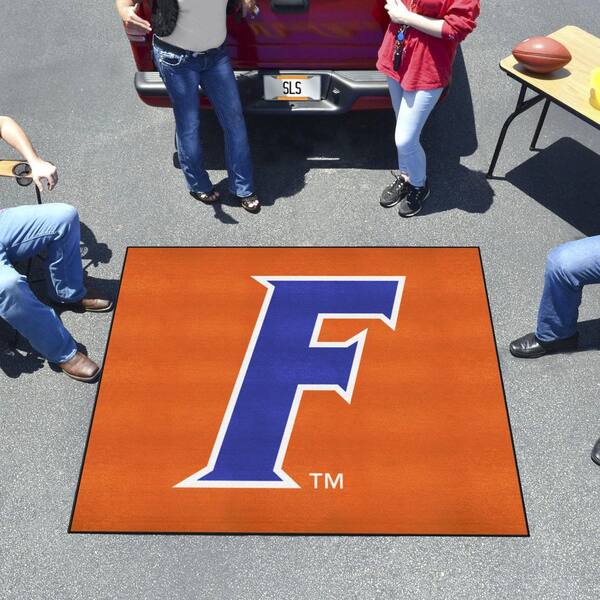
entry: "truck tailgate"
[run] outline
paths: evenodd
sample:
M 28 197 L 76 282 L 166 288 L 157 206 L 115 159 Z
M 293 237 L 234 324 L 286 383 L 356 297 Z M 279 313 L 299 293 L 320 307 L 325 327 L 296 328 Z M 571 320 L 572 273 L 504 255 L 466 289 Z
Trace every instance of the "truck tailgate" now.
M 260 68 L 297 69 L 374 69 L 376 54 L 389 19 L 383 8 L 385 0 L 259 0 L 260 14 L 254 19 L 241 19 L 235 16 L 230 17 L 228 25 L 229 34 L 227 42 L 234 67 L 246 69 Z

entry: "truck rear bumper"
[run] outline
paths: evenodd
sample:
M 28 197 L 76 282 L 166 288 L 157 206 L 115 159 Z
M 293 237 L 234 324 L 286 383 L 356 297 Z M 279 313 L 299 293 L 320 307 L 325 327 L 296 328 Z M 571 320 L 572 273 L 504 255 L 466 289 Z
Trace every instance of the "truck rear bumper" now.
M 271 114 L 338 114 L 350 111 L 353 107 L 362 109 L 381 108 L 389 104 L 389 96 L 386 76 L 377 71 L 286 70 L 282 71 L 272 70 L 235 71 L 244 110 L 248 113 Z M 321 75 L 322 100 L 298 101 L 270 101 L 264 99 L 263 78 L 267 74 L 294 74 Z M 145 72 L 140 71 L 135 74 L 135 87 L 138 94 L 145 103 L 154 106 L 169 106 L 168 94 L 158 72 L 153 71 Z

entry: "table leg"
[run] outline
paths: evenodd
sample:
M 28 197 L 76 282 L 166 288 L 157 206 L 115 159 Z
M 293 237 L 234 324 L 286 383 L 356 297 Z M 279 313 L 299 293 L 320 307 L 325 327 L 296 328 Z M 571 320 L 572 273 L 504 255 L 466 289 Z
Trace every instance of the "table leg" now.
M 534 135 L 530 146 L 530 150 L 532 151 L 536 150 L 536 147 L 538 140 L 540 134 L 545 121 L 546 117 L 550 104 L 550 100 L 548 98 L 544 104 Z
M 489 169 L 486 176 L 489 179 L 493 178 L 493 173 L 497 163 L 508 129 L 512 122 L 516 117 L 544 99 L 544 96 L 540 94 L 525 101 L 525 97 L 527 90 L 527 86 L 522 84 L 517 103 L 514 111 L 506 120 L 502 128 Z

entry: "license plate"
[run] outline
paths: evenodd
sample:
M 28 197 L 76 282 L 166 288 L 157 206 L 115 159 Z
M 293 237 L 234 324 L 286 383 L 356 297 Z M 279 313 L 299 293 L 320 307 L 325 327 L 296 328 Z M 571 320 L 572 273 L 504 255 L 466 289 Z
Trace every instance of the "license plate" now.
M 303 75 L 288 74 L 284 75 L 264 75 L 264 97 L 267 100 L 280 101 L 298 101 L 321 100 L 321 79 L 320 75 Z

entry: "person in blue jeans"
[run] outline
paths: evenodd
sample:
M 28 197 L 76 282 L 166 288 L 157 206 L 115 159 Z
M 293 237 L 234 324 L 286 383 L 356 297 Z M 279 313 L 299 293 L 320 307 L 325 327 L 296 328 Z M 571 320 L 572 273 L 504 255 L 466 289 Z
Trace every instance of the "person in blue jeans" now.
M 582 298 L 582 292 L 585 285 L 600 283 L 600 236 L 594 236 L 560 245 L 549 253 L 546 266 L 543 292 L 539 308 L 536 331 L 511 342 L 509 349 L 514 356 L 522 358 L 537 358 L 549 353 L 576 349 L 578 341 L 577 326 L 578 311 Z
M 548 256 L 545 273 L 545 282 L 538 314 L 536 331 L 525 335 L 512 342 L 509 347 L 511 354 L 520 358 L 537 358 L 550 353 L 575 350 L 578 344 L 577 321 L 584 286 L 600 283 L 600 236 L 594 236 L 561 245 L 553 249 Z M 600 465 L 600 438 L 593 447 L 591 458 L 596 464 Z
M 29 341 L 32 347 L 49 361 L 58 364 L 64 373 L 77 380 L 88 382 L 95 381 L 100 371 L 98 365 L 78 350 L 74 339 L 66 329 L 53 309 L 40 301 L 32 292 L 25 277 L 15 269 L 14 264 L 27 260 L 43 251 L 45 255 L 44 264 L 48 282 L 48 293 L 55 304 L 74 309 L 93 312 L 104 312 L 111 309 L 112 303 L 84 287 L 80 248 L 80 226 L 77 212 L 71 205 L 56 203 L 8 208 L 0 211 L 0 316 Z M 49 191 L 54 188 L 58 180 L 56 167 L 38 156 L 25 132 L 12 118 L 0 116 L 0 137 L 21 154 L 31 167 L 31 178 L 41 191 L 45 182 Z
M 260 209 L 260 203 L 255 193 L 252 165 L 246 127 L 236 80 L 224 46 L 226 35 L 226 12 L 228 0 L 199 1 L 195 0 L 157 0 L 156 9 L 163 15 L 171 11 L 173 18 L 154 22 L 153 58 L 170 98 L 175 118 L 178 159 L 191 195 L 206 204 L 211 204 L 220 199 L 204 166 L 200 132 L 201 115 L 199 86 L 209 99 L 224 133 L 225 154 L 230 192 L 248 212 L 257 213 Z M 117 9 L 128 31 L 148 33 L 152 31 L 152 25 L 137 15 L 135 9 L 135 0 L 116 0 Z M 255 0 L 242 0 L 243 13 L 255 11 Z M 163 21 L 169 21 L 171 26 L 167 27 Z

